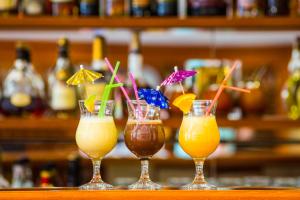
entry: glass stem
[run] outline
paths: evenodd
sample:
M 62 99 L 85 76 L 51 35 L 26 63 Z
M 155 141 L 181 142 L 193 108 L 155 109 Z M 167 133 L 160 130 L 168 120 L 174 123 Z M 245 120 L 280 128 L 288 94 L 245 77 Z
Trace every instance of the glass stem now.
M 193 183 L 194 184 L 206 184 L 205 177 L 204 179 L 204 174 L 203 170 L 204 164 L 205 159 L 204 158 L 202 159 L 194 159 L 195 166 L 196 172 L 195 177 Z
M 101 183 L 103 182 L 101 176 L 100 171 L 101 163 L 101 159 L 97 160 L 92 160 L 93 166 L 93 177 L 91 181 L 89 182 L 94 183 Z
M 149 172 L 149 159 L 145 158 L 146 159 L 140 159 L 141 163 L 141 172 L 140 181 L 150 181 Z

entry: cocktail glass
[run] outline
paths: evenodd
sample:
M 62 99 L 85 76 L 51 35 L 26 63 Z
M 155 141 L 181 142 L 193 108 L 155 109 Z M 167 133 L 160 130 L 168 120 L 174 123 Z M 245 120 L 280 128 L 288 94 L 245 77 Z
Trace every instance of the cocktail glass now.
M 212 102 L 211 100 L 194 100 L 193 104 L 189 113 L 184 115 L 182 123 L 179 132 L 179 143 L 182 148 L 188 155 L 192 157 L 195 163 L 196 169 L 196 173 L 193 183 L 183 186 L 182 189 L 193 190 L 211 190 L 218 189 L 214 186 L 209 184 L 205 181 L 203 170 L 204 162 L 207 157 L 215 151 L 220 141 L 220 136 L 218 128 L 216 121 L 215 114 L 216 106 L 214 106 L 210 113 L 206 113 L 208 109 Z
M 145 190 L 156 190 L 161 188 L 161 186 L 151 181 L 149 174 L 149 159 L 163 147 L 165 139 L 164 131 L 160 117 L 160 109 L 151 105 L 149 105 L 144 101 L 140 101 L 140 110 L 138 106 L 137 101 L 131 101 L 133 105 L 134 109 L 132 109 L 128 104 L 128 120 L 125 129 L 125 142 L 128 149 L 140 159 L 141 163 L 141 175 L 139 180 L 135 183 L 127 187 L 130 189 Z
M 92 161 L 93 165 L 93 176 L 90 182 L 81 186 L 80 185 L 80 189 L 87 190 L 106 190 L 113 189 L 113 186 L 104 182 L 101 177 L 100 171 L 101 161 L 105 155 L 109 153 L 113 149 L 117 143 L 118 135 L 117 131 L 112 114 L 113 114 L 113 101 L 108 101 L 106 105 L 104 117 L 98 117 L 98 112 L 101 105 L 101 101 L 95 101 L 94 106 L 93 112 L 88 111 L 84 105 L 84 101 L 80 100 L 79 105 L 81 113 L 79 124 L 77 128 L 76 135 L 76 142 L 80 150 L 86 154 Z

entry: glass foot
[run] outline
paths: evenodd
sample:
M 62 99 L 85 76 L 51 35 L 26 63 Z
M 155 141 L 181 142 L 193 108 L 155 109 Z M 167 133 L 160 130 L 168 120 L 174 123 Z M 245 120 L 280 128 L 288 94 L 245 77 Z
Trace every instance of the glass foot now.
M 208 184 L 208 183 L 199 184 L 191 183 L 192 184 L 188 184 L 181 187 L 182 190 L 217 190 L 218 188 L 216 186 Z
M 98 183 L 88 183 L 83 185 L 78 188 L 81 190 L 112 190 L 115 188 L 112 185 L 102 182 Z
M 133 190 L 158 190 L 162 188 L 162 186 L 153 182 L 150 180 L 139 180 L 139 181 L 133 184 L 128 186 L 128 189 Z

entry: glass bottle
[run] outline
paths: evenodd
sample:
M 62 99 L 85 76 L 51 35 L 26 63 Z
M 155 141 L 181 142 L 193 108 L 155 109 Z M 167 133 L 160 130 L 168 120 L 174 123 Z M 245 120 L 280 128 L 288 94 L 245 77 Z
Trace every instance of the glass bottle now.
M 259 0 L 237 0 L 237 16 L 240 17 L 255 17 L 263 15 L 263 3 L 264 5 L 263 1 Z
M 156 0 L 156 15 L 161 16 L 177 16 L 177 4 L 178 4 L 177 0 Z
M 21 159 L 16 161 L 12 168 L 13 175 L 12 176 L 12 182 L 11 186 L 14 188 L 29 188 L 35 186 L 33 185 L 32 176 L 32 171 L 30 166 L 30 162 L 28 158 L 23 158 Z
M 52 8 L 51 8 L 53 17 L 54 16 L 70 16 L 77 13 L 74 12 L 76 7 L 75 8 L 74 0 L 51 0 L 52 4 Z
M 105 3 L 105 15 L 108 16 L 112 17 L 115 16 L 124 16 L 125 14 L 125 0 L 106 0 Z
M 87 96 L 96 94 L 97 95 L 97 99 L 100 100 L 102 96 L 106 82 L 109 82 L 111 74 L 104 60 L 104 59 L 106 55 L 106 49 L 107 49 L 105 37 L 98 35 L 94 37 L 93 44 L 93 48 L 92 61 L 91 70 L 101 73 L 104 77 L 101 78 L 96 80 L 93 84 L 86 84 L 86 92 Z
M 7 16 L 5 15 L 16 14 L 18 9 L 18 5 L 19 1 L 17 0 L 1 0 L 0 3 L 0 15 Z
M 21 4 L 22 10 L 26 15 L 42 15 L 44 12 L 45 5 L 43 4 L 46 3 L 42 0 L 23 0 Z
M 288 114 L 291 119 L 299 119 L 300 117 L 300 37 L 298 37 L 296 42 L 293 47 L 291 60 L 290 60 L 288 65 L 289 77 L 286 82 L 285 86 L 281 94 L 288 111 Z
M 68 160 L 68 168 L 67 185 L 69 187 L 76 187 L 80 185 L 81 178 L 80 167 L 80 158 L 78 154 L 77 153 L 73 153 L 69 155 Z
M 80 11 L 80 15 L 85 16 L 96 16 L 99 14 L 98 10 L 99 12 L 98 5 L 99 1 L 97 0 L 80 0 L 79 11 Z
M 269 16 L 285 16 L 289 15 L 290 11 L 289 7 L 290 3 L 290 1 L 288 0 L 269 0 L 267 1 L 267 5 L 266 14 Z
M 131 0 L 131 7 L 130 5 L 131 16 L 138 17 L 142 17 L 151 16 L 151 1 L 149 0 Z
M 65 38 L 63 38 L 58 41 L 58 57 L 56 63 L 54 67 L 50 72 L 48 77 L 49 99 L 50 108 L 55 112 L 58 117 L 65 117 L 68 115 L 73 114 L 76 108 L 76 102 L 77 97 L 75 88 L 67 86 L 66 81 L 68 79 L 74 74 L 74 69 L 71 63 L 69 56 L 69 41 Z
M 141 86 L 145 85 L 145 83 L 143 77 L 143 56 L 141 50 L 140 34 L 138 31 L 134 31 L 133 33 L 132 31 L 132 37 L 129 48 L 128 63 L 128 72 L 133 74 L 133 75 L 136 80 L 138 85 Z M 131 81 L 128 81 L 128 83 L 131 83 Z
M 223 0 L 188 0 L 188 15 L 191 16 L 226 16 L 227 10 L 227 5 L 225 1 Z
M 37 115 L 41 115 L 45 109 L 44 96 L 44 84 L 42 79 L 39 74 L 35 72 L 33 67 L 30 62 L 30 56 L 29 49 L 25 46 L 19 42 L 16 49 L 17 57 L 12 68 L 9 72 L 4 80 L 3 85 L 3 96 L 1 102 L 1 107 L 4 114 L 9 115 L 16 115 L 21 116 L 31 114 Z

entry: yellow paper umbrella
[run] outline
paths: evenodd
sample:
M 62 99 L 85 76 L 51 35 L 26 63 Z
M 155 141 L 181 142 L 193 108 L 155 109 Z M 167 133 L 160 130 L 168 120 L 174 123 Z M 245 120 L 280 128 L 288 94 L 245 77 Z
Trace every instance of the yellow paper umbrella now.
M 81 64 L 80 69 L 80 70 L 73 75 L 73 76 L 68 79 L 66 83 L 69 85 L 78 85 L 86 83 L 91 83 L 100 78 L 104 76 L 100 73 L 85 69 Z

